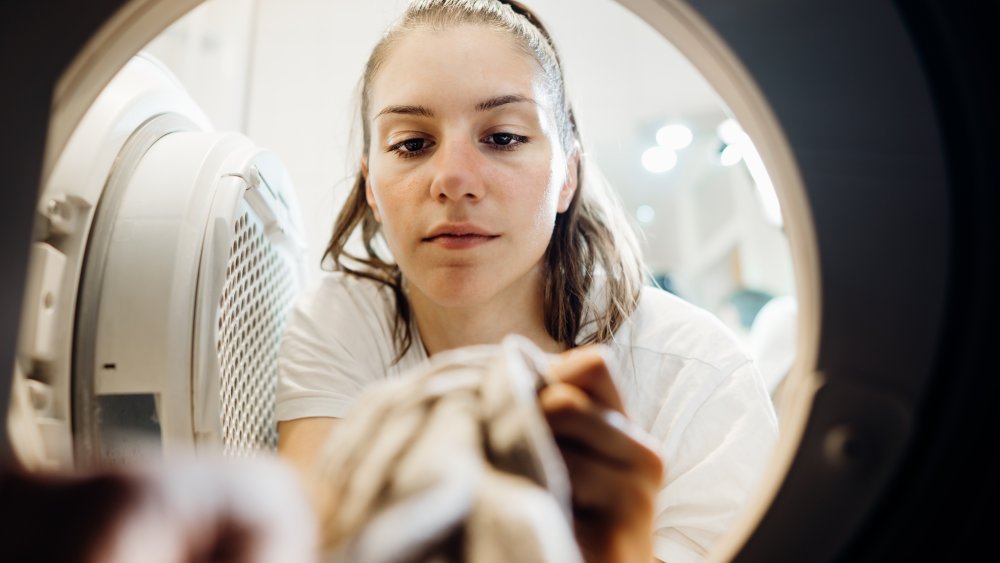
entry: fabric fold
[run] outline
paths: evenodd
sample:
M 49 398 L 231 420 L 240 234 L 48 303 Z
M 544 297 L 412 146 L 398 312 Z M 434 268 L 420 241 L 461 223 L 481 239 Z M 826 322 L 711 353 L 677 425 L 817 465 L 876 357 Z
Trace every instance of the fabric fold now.
M 331 435 L 316 467 L 326 503 L 322 525 L 328 562 L 388 563 L 426 561 L 509 561 L 570 563 L 582 560 L 573 532 L 569 479 L 563 461 L 537 402 L 537 392 L 545 383 L 549 357 L 526 338 L 510 335 L 500 345 L 471 347 L 439 354 L 407 375 L 369 388 Z

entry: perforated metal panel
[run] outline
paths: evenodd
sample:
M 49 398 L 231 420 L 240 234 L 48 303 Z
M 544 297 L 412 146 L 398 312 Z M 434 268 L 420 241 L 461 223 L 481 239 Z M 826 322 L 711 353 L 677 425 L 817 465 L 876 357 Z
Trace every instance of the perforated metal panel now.
M 295 274 L 288 256 L 276 249 L 265 235 L 263 227 L 252 212 L 244 212 L 235 222 L 224 288 L 221 296 L 216 347 L 219 357 L 223 453 L 232 456 L 246 456 L 260 450 L 273 450 L 277 443 L 276 425 L 274 415 L 277 361 L 277 355 L 286 317 L 295 297 Z

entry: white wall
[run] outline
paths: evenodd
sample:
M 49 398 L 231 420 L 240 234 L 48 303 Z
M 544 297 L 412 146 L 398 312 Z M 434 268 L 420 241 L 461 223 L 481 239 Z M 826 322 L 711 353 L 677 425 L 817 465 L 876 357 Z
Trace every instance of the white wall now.
M 159 59 L 177 74 L 189 92 L 210 118 L 217 129 L 244 131 L 246 117 L 249 73 L 252 62 L 249 46 L 253 38 L 253 25 L 256 0 L 211 0 L 190 13 L 164 32 L 144 49 Z
M 255 60 L 247 132 L 252 138 L 278 152 L 289 169 L 298 189 L 310 244 L 309 263 L 316 273 L 337 212 L 352 184 L 359 149 L 350 143 L 356 106 L 356 87 L 368 55 L 382 31 L 405 6 L 405 0 L 354 1 L 306 0 L 258 0 L 260 7 L 253 55 Z

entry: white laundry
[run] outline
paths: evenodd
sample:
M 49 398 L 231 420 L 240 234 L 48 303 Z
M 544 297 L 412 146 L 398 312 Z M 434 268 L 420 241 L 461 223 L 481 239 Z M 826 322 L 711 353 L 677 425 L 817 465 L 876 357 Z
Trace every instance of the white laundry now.
M 501 345 L 466 348 L 438 355 L 407 377 L 377 385 L 368 390 L 331 435 L 317 465 L 320 481 L 327 485 L 327 517 L 322 524 L 331 562 L 387 563 L 418 561 L 502 561 L 571 563 L 582 560 L 573 535 L 569 480 L 557 447 L 537 403 L 537 389 L 542 380 L 547 356 L 527 339 L 511 335 Z

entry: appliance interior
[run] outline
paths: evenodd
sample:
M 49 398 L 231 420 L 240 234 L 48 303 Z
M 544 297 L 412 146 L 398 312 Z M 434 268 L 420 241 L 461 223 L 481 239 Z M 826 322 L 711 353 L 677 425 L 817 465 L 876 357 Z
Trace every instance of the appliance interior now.
M 798 399 L 772 468 L 773 480 L 714 559 L 790 561 L 833 559 L 849 548 L 871 557 L 904 543 L 901 530 L 928 530 L 914 515 L 902 515 L 900 497 L 946 469 L 914 437 L 942 418 L 925 419 L 927 389 L 941 390 L 940 358 L 951 351 L 969 360 L 951 370 L 952 400 L 935 412 L 940 417 L 985 385 L 973 376 L 983 356 L 946 334 L 950 328 L 973 344 L 983 341 L 983 323 L 968 320 L 984 286 L 964 285 L 971 293 L 961 299 L 948 292 L 962 275 L 981 274 L 991 255 L 983 216 L 973 211 L 987 200 L 978 160 L 945 149 L 958 133 L 982 142 L 970 115 L 948 109 L 963 101 L 985 108 L 978 96 L 947 97 L 939 84 L 957 76 L 963 92 L 986 84 L 950 67 L 969 44 L 951 38 L 952 50 L 938 55 L 930 45 L 946 41 L 953 29 L 980 26 L 923 5 L 905 10 L 886 2 L 853 2 L 806 7 L 792 1 L 737 7 L 706 1 L 622 0 L 623 4 L 671 40 L 705 74 L 758 145 L 783 202 L 801 297 L 800 353 L 792 376 Z M 210 445 L 244 453 L 274 445 L 266 416 L 245 428 L 234 427 L 224 409 L 255 411 L 273 399 L 266 389 L 231 389 L 225 378 L 271 361 L 279 316 L 245 309 L 262 292 L 282 311 L 294 293 L 301 241 L 291 186 L 276 159 L 240 135 L 213 133 L 199 112 L 178 97 L 169 102 L 152 92 L 145 107 L 126 107 L 116 114 L 129 126 L 96 125 L 86 174 L 66 172 L 76 135 L 88 126 L 88 110 L 112 77 L 145 43 L 197 2 L 121 1 L 80 8 L 64 6 L 75 25 L 57 24 L 40 36 L 8 35 L 37 50 L 42 39 L 53 41 L 49 57 L 32 65 L 10 63 L 11 76 L 37 95 L 11 123 L 28 125 L 19 143 L 5 142 L 16 193 L 5 212 L 9 266 L 27 273 L 5 280 L 8 314 L 2 338 L 13 379 L 0 396 L 10 409 L 1 451 L 5 459 L 42 468 L 127 458 L 132 454 L 107 444 L 129 444 L 119 431 L 140 421 L 151 431 L 185 446 Z M 200 204 L 131 201 L 127 184 L 138 177 L 170 187 L 201 186 L 184 194 Z M 190 380 L 136 369 L 139 362 L 180 350 L 191 360 Z M 197 152 L 175 170 L 179 184 L 147 168 L 189 150 Z M 130 349 L 105 349 L 86 339 L 116 333 Z M 192 344 L 198 326 L 213 330 L 210 351 Z M 101 403 L 101 417 L 76 413 L 75 401 Z M 134 310 L 117 312 L 102 292 L 131 300 Z M 933 460 L 923 476 L 902 465 L 913 460 Z M 150 311 L 171 320 L 159 326 L 141 322 Z M 137 329 L 121 326 L 118 319 L 135 313 Z M 37 29 L 45 28 L 32 14 L 16 12 Z M 969 164 L 969 172 L 952 172 L 955 161 Z M 892 524 L 878 524 L 872 515 L 892 516 Z M 163 257 L 187 256 L 182 268 Z M 172 241 L 163 247 L 149 247 L 152 238 Z M 968 459 L 969 453 L 955 449 L 951 459 Z M 971 180 L 960 193 L 955 178 Z M 957 117 L 943 128 L 940 115 Z M 72 354 L 58 347 L 72 341 Z M 259 332 L 242 333 L 248 322 Z M 78 333 L 65 341 L 69 325 Z

